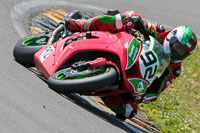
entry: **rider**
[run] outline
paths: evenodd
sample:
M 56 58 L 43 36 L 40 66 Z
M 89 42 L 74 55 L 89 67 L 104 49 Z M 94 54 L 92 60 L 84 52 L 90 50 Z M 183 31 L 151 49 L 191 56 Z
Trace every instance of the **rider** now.
M 197 39 L 196 35 L 192 29 L 186 26 L 180 26 L 176 28 L 171 31 L 167 29 L 161 24 L 157 24 L 155 25 L 151 23 L 146 21 L 138 14 L 134 11 L 127 11 L 123 14 L 118 11 L 119 10 L 115 10 L 110 12 L 109 10 L 107 14 L 103 14 L 81 22 L 77 20 L 65 18 L 61 23 L 65 25 L 68 30 L 73 31 L 78 31 L 82 32 L 87 31 L 112 31 L 116 32 L 121 31 L 127 31 L 133 28 L 141 32 L 144 36 L 144 40 L 149 40 L 149 35 L 154 37 L 159 43 L 163 45 L 164 49 L 164 52 L 168 54 L 170 59 L 170 63 L 160 77 L 157 77 L 147 89 L 143 97 L 138 97 L 137 100 L 133 99 L 131 95 L 126 93 L 127 94 L 116 95 L 102 98 L 105 104 L 115 112 L 119 118 L 129 118 L 134 116 L 137 112 L 137 104 L 142 102 L 143 103 L 149 103 L 157 100 L 158 96 L 180 75 L 181 71 L 181 62 L 188 56 L 193 53 L 197 46 Z

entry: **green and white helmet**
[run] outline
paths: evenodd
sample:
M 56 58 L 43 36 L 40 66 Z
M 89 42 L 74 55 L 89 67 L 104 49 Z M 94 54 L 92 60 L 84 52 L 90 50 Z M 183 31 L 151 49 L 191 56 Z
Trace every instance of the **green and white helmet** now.
M 190 28 L 186 26 L 179 26 L 171 31 L 167 36 L 164 41 L 164 52 L 168 54 L 169 54 L 170 60 L 175 62 L 183 60 L 188 56 L 193 53 L 197 46 L 197 37 L 194 31 Z

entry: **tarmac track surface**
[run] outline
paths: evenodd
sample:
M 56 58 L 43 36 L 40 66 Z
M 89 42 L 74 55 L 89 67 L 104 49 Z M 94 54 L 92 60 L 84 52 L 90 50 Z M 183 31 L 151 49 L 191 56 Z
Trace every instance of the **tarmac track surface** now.
M 67 95 L 67 99 L 61 96 L 48 88 L 47 84 L 40 79 L 32 72 L 14 61 L 12 53 L 14 46 L 19 39 L 30 33 L 27 29 L 28 26 L 30 15 L 47 8 L 64 8 L 66 3 L 74 3 L 68 7 L 74 8 L 73 5 L 84 5 L 83 10 L 88 10 L 96 12 L 106 12 L 106 9 L 118 9 L 122 11 L 130 10 L 134 10 L 141 14 L 145 18 L 168 25 L 173 27 L 184 24 L 193 28 L 198 35 L 200 33 L 199 18 L 200 8 L 199 10 L 200 1 L 198 0 L 189 1 L 185 0 L 170 0 L 166 1 L 162 0 L 150 0 L 146 1 L 144 0 L 126 1 L 126 2 L 118 0 L 89 0 L 85 1 L 77 0 L 73 0 L 63 1 L 59 0 L 60 4 L 55 4 L 55 1 L 46 0 L 40 4 L 38 0 L 33 1 L 15 0 L 11 1 L 5 0 L 1 0 L 0 3 L 0 29 L 1 27 L 0 34 L 1 38 L 0 57 L 1 62 L 0 69 L 0 132 L 3 133 L 43 133 L 50 132 L 48 133 L 81 132 L 85 133 L 94 132 L 130 132 L 130 130 L 124 127 L 124 126 L 107 115 L 89 104 L 80 97 L 73 95 Z M 24 13 L 17 7 L 21 4 L 23 9 L 31 9 Z M 23 15 L 23 19 L 19 20 L 16 16 L 20 16 Z M 27 6 L 24 2 L 28 2 Z

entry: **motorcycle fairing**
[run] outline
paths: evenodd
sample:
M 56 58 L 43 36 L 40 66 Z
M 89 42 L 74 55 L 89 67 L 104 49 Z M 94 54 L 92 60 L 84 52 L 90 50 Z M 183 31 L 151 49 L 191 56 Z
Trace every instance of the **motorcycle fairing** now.
M 157 56 L 153 49 L 156 41 L 151 41 L 150 46 L 141 44 L 136 38 L 129 34 L 125 32 L 120 32 L 116 34 L 112 34 L 108 32 L 95 31 L 91 32 L 92 38 L 84 39 L 87 33 L 82 33 L 73 35 L 53 44 L 49 44 L 44 48 L 38 52 L 34 55 L 35 65 L 38 70 L 47 78 L 57 71 L 63 64 L 67 62 L 70 58 L 79 53 L 89 51 L 100 51 L 113 54 L 119 57 L 121 64 L 121 69 L 126 89 L 133 94 L 144 94 L 148 86 L 152 81 L 159 66 L 159 61 Z M 74 36 L 77 38 L 66 46 L 66 44 L 69 40 L 73 40 Z M 133 70 L 135 72 L 132 74 L 127 74 L 128 72 Z M 45 55 L 45 58 L 40 58 Z
M 141 45 L 136 39 L 137 38 L 133 38 L 133 39 L 129 45 L 127 49 L 127 60 L 128 58 L 127 63 L 126 70 L 130 68 L 135 62 L 139 55 L 140 50 L 142 46 Z
M 75 41 L 73 41 L 65 47 L 64 47 L 67 42 L 74 37 L 80 38 L 84 38 L 86 35 L 86 33 L 82 33 L 73 35 L 53 44 L 49 44 L 44 48 L 38 52 L 34 55 L 34 59 L 36 68 L 47 78 L 57 71 L 63 64 L 73 56 L 79 53 L 89 51 L 99 51 L 109 53 L 111 53 L 118 56 L 121 62 L 122 68 L 125 71 L 127 61 L 126 58 L 126 49 L 128 48 L 124 47 L 129 44 L 133 38 L 134 37 L 125 32 L 121 32 L 116 34 L 112 34 L 108 32 L 96 31 L 94 31 L 90 33 L 93 37 L 94 38 L 84 39 L 78 39 Z M 48 55 L 48 57 L 43 60 L 40 59 L 41 54 L 49 47 L 51 47 L 52 46 L 56 49 Z

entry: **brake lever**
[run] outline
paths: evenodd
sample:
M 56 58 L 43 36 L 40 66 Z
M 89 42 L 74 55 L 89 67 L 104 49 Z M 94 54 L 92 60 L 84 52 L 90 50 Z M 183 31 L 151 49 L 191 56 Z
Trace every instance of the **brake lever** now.
M 72 32 L 66 29 L 66 27 L 64 27 L 64 30 L 62 35 L 62 39 L 63 39 L 73 34 L 72 33 Z

